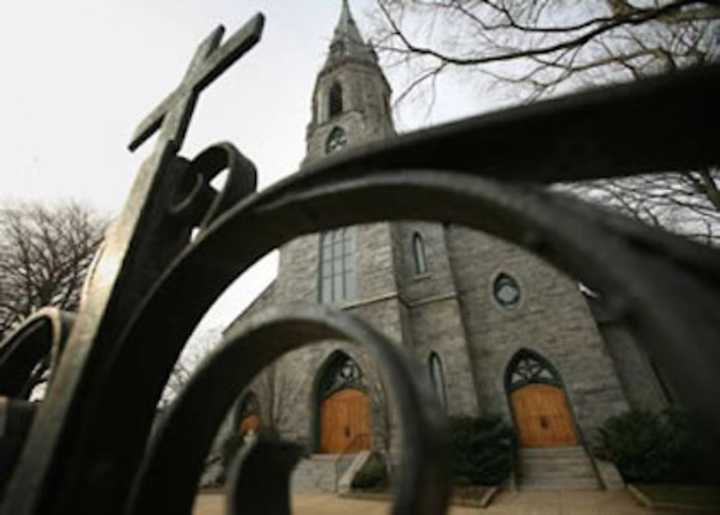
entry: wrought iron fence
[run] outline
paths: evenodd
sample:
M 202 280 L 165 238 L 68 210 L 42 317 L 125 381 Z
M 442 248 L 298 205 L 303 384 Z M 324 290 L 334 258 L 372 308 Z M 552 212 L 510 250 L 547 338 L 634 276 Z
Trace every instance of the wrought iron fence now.
M 78 513 L 189 513 L 204 457 L 224 414 L 255 373 L 289 350 L 326 338 L 343 338 L 366 347 L 386 371 L 397 398 L 405 448 L 403 465 L 396 486 L 393 514 L 437 514 L 446 511 L 448 496 L 444 425 L 424 371 L 364 322 L 326 307 L 302 305 L 271 309 L 225 335 L 224 342 L 195 374 L 151 440 L 150 433 L 156 405 L 174 363 L 196 324 L 225 287 L 265 254 L 297 236 L 353 224 L 402 219 L 433 220 L 466 225 L 516 243 L 603 293 L 611 309 L 634 331 L 701 426 L 720 442 L 720 345 L 720 252 L 637 223 L 543 188 L 550 183 L 720 165 L 717 125 L 720 118 L 720 66 L 697 68 L 641 82 L 607 88 L 473 118 L 341 152 L 257 193 L 254 165 L 230 144 L 213 145 L 191 160 L 178 154 L 199 93 L 259 40 L 264 20 L 259 15 L 222 44 L 222 28 L 203 41 L 181 85 L 138 127 L 131 149 L 160 129 L 154 153 L 144 162 L 128 200 L 93 266 L 78 315 L 73 322 L 52 311 L 36 316 L 7 340 L 0 361 L 0 393 L 10 399 L 0 404 L 3 417 L 3 452 L 14 468 L 3 493 L 1 511 L 7 515 Z M 243 506 L 250 511 L 287 495 L 287 479 L 281 468 L 294 460 L 292 448 L 272 445 L 254 449 L 263 459 L 241 461 L 235 479 L 265 477 L 262 487 L 241 489 Z M 17 398 L 39 362 L 50 353 L 53 371 L 45 400 L 38 405 Z M 208 183 L 223 168 L 231 170 L 224 188 L 215 192 Z M 220 394 L 210 386 L 217 375 L 232 378 Z

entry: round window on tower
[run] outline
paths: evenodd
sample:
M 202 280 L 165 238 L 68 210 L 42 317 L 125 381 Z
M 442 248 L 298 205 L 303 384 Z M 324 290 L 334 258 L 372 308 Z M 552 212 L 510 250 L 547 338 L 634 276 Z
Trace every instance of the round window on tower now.
M 512 308 L 518 305 L 521 299 L 521 293 L 519 285 L 513 277 L 505 273 L 500 273 L 495 279 L 493 287 L 493 294 L 496 301 L 499 305 L 505 308 Z
M 338 150 L 342 149 L 347 143 L 347 136 L 344 130 L 340 127 L 334 127 L 331 131 L 326 142 L 326 153 L 329 154 Z

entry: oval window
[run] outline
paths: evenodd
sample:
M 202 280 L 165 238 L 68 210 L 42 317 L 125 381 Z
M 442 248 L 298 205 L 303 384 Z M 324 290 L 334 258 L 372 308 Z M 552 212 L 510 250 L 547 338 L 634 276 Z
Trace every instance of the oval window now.
M 494 283 L 493 292 L 495 299 L 502 307 L 509 308 L 515 307 L 520 302 L 521 296 L 520 288 L 516 280 L 512 276 L 502 273 L 497 276 Z

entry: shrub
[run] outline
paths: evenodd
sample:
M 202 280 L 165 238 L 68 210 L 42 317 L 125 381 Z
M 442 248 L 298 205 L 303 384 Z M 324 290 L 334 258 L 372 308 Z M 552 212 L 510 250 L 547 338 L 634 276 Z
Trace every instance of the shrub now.
M 598 430 L 594 450 L 597 457 L 614 462 L 626 482 L 702 482 L 703 440 L 696 432 L 686 414 L 677 410 L 667 410 L 661 413 L 654 413 L 647 411 L 632 411 L 608 418 Z
M 515 442 L 515 434 L 511 427 L 498 416 L 487 416 L 479 418 L 465 417 L 451 417 L 450 421 L 451 437 L 451 474 L 454 484 L 491 485 L 498 485 L 507 480 L 510 476 L 512 468 Z
M 354 489 L 364 489 L 381 488 L 387 486 L 388 482 L 387 468 L 384 461 L 381 456 L 377 454 L 373 454 L 353 479 L 351 486 Z

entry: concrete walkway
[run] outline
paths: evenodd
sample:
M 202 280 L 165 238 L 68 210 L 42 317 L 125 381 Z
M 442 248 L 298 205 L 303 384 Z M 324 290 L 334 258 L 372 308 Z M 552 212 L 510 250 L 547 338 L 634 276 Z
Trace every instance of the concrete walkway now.
M 551 491 L 511 492 L 507 491 L 499 494 L 488 509 L 452 507 L 449 515 L 466 515 L 484 513 L 491 515 L 631 515 L 650 514 L 655 512 L 639 505 L 631 495 L 625 491 L 615 492 L 591 491 Z M 293 515 L 384 515 L 388 513 L 389 503 L 383 501 L 344 499 L 329 495 L 305 495 L 293 496 Z M 193 515 L 224 515 L 224 495 L 215 493 L 198 495 Z M 677 515 L 667 511 L 662 511 L 662 515 Z

